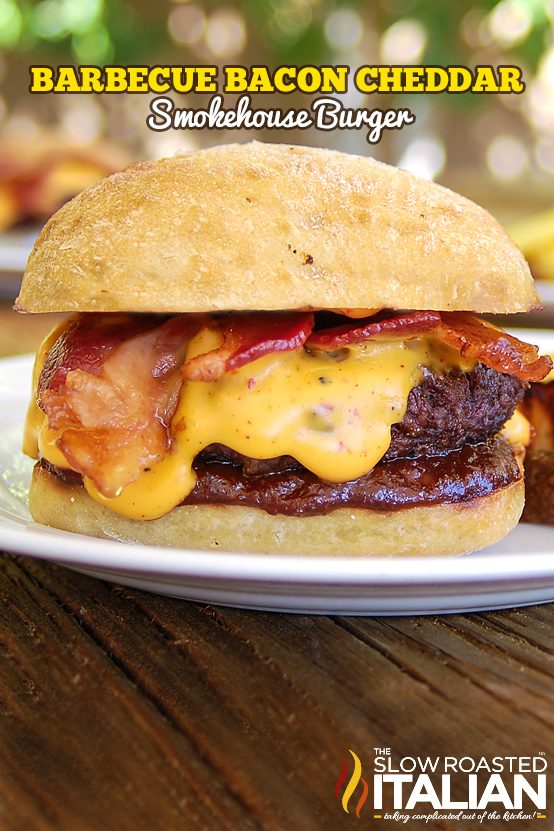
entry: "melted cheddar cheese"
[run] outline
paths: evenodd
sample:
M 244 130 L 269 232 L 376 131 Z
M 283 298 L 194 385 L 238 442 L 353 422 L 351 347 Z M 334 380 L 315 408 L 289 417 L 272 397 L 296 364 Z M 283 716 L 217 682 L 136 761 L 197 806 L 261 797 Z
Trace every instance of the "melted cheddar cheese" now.
M 520 410 L 516 409 L 510 419 L 504 425 L 500 434 L 506 441 L 515 446 L 527 447 L 530 444 L 532 436 L 531 431 L 531 425 L 529 421 Z
M 50 350 L 58 338 L 74 318 L 72 317 L 59 323 L 45 338 L 38 349 L 35 359 L 32 376 L 32 398 L 27 411 L 22 449 L 24 453 L 33 458 L 37 458 L 40 454 L 57 466 L 67 468 L 68 464 L 58 450 L 58 458 L 63 464 L 59 464 L 40 450 L 41 437 L 47 430 L 46 417 L 38 405 L 38 384 L 40 375 L 48 354 Z
M 386 453 L 391 441 L 391 425 L 404 419 L 409 392 L 420 382 L 426 368 L 443 373 L 458 367 L 468 372 L 476 362 L 462 360 L 458 353 L 430 338 L 421 337 L 406 341 L 369 341 L 332 353 L 311 353 L 304 349 L 268 355 L 226 375 L 217 382 L 190 381 L 183 384 L 171 428 L 171 446 L 165 458 L 122 489 L 118 495 L 109 498 L 100 493 L 91 480 L 85 477 L 84 484 L 91 497 L 116 512 L 134 519 L 153 519 L 163 515 L 182 502 L 193 489 L 196 479 L 192 461 L 202 449 L 213 443 L 219 443 L 256 460 L 291 455 L 321 479 L 336 482 L 353 480 L 369 472 Z M 45 416 L 36 406 L 29 413 L 25 443 L 26 453 L 40 455 L 58 467 L 69 467 L 57 444 L 60 433 L 49 429 Z M 187 349 L 187 359 L 219 346 L 219 335 L 205 328 L 190 340 Z M 51 335 L 37 357 L 36 382 L 49 347 L 53 341 Z

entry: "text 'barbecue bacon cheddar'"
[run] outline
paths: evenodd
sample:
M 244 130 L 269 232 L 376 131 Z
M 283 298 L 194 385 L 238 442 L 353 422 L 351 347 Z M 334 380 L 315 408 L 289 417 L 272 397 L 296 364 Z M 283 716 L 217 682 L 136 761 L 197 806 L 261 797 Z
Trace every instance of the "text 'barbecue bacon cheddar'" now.
M 528 427 L 516 409 L 529 383 L 543 379 L 551 369 L 551 360 L 476 315 L 525 311 L 539 302 L 525 261 L 499 225 L 482 209 L 450 191 L 371 160 L 323 150 L 255 143 L 220 147 L 135 166 L 100 183 L 61 209 L 44 229 L 29 260 L 17 307 L 24 312 L 68 311 L 72 315 L 45 340 L 37 356 L 23 449 L 37 459 L 30 496 L 31 513 L 38 522 L 98 536 L 168 545 L 264 552 L 375 555 L 460 554 L 497 541 L 516 524 L 523 506 L 522 460 Z

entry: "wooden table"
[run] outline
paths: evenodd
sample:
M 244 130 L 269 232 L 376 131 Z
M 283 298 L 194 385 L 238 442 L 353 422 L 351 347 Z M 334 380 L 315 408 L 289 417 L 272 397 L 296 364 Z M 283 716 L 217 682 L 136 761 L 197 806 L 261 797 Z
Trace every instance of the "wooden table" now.
M 395 755 L 520 756 L 545 752 L 552 768 L 554 735 L 554 605 L 465 616 L 384 619 L 311 617 L 224 609 L 164 598 L 107 584 L 47 563 L 6 555 L 0 557 L 0 822 L 1 831 L 183 831 L 248 831 L 334 831 L 352 828 L 396 828 L 397 822 L 373 819 L 373 810 L 345 813 L 334 786 L 351 748 L 369 772 L 374 747 L 391 746 Z M 32 348 L 50 323 L 26 317 L 14 327 L 10 312 L 0 311 L 1 348 L 4 354 Z M 467 823 L 437 821 L 402 824 L 409 829 L 535 828 L 536 821 Z M 549 773 L 549 810 L 545 829 L 554 827 L 554 784 Z

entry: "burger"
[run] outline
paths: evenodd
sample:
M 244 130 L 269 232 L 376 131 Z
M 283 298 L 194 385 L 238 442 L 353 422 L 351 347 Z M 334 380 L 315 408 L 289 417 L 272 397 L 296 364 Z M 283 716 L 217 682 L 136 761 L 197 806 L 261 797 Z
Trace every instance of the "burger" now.
M 223 146 L 136 165 L 105 179 L 67 204 L 46 224 L 30 256 L 16 308 L 28 313 L 69 312 L 69 316 L 40 346 L 34 370 L 34 389 L 25 431 L 24 452 L 36 458 L 29 507 L 37 523 L 109 539 L 195 548 L 296 554 L 389 555 L 452 555 L 472 551 L 501 539 L 517 523 L 524 501 L 522 458 L 530 426 L 515 410 L 529 382 L 541 380 L 552 367 L 548 357 L 476 315 L 517 313 L 536 307 L 539 300 L 523 256 L 495 220 L 480 207 L 446 189 L 370 159 L 320 149 L 255 143 Z

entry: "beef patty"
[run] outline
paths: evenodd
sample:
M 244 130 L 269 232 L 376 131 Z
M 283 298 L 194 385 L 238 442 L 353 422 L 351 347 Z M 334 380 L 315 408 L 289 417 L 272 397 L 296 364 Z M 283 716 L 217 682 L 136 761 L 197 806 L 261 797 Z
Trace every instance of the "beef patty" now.
M 475 369 L 467 373 L 457 370 L 445 375 L 439 375 L 428 371 L 422 381 L 409 394 L 404 420 L 391 427 L 391 445 L 381 461 L 392 461 L 397 459 L 440 456 L 464 446 L 485 442 L 497 433 L 514 412 L 516 406 L 522 399 L 527 385 L 521 380 L 478 364 Z M 213 462 L 227 462 L 239 467 L 245 476 L 259 476 L 291 470 L 302 470 L 302 465 L 289 455 L 261 461 L 249 458 L 219 444 L 212 444 L 198 455 L 196 461 L 198 465 Z
M 342 483 L 325 482 L 306 469 L 284 471 L 254 476 L 244 476 L 238 466 L 222 462 L 196 463 L 197 481 L 193 490 L 182 504 L 189 505 L 213 504 L 256 507 L 274 515 L 309 516 L 322 515 L 341 507 L 391 511 L 405 508 L 443 504 L 460 504 L 489 495 L 520 480 L 521 472 L 511 445 L 498 437 L 474 446 L 466 445 L 458 451 L 441 456 L 417 459 L 398 459 L 385 463 L 378 463 L 372 471 L 356 480 Z M 58 469 L 42 459 L 39 465 L 68 485 L 81 484 L 81 476 L 71 471 Z
M 388 452 L 371 472 L 352 482 L 340 483 L 324 482 L 288 455 L 266 460 L 251 459 L 215 443 L 197 455 L 194 465 L 198 478 L 194 489 L 183 504 L 243 504 L 261 508 L 271 514 L 318 515 L 340 507 L 394 510 L 413 506 L 463 502 L 490 494 L 519 480 L 521 473 L 511 445 L 499 438 L 494 438 L 524 394 L 525 383 L 479 364 L 471 373 L 456 371 L 444 376 L 427 373 L 420 384 L 410 392 L 404 419 L 392 428 L 392 440 Z M 58 469 L 43 460 L 39 463 L 69 485 L 81 482 L 80 474 Z

